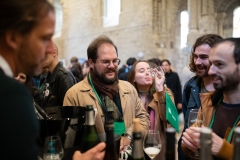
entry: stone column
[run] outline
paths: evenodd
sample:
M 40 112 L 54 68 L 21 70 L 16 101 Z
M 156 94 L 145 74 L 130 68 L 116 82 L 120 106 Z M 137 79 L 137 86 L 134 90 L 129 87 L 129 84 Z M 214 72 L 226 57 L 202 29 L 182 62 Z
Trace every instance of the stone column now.
M 159 35 L 159 4 L 158 0 L 153 0 L 153 9 L 152 7 L 153 11 L 153 25 L 152 23 L 153 27 L 153 34 Z
M 208 3 L 209 3 L 208 0 L 202 0 L 201 9 L 201 15 L 203 16 L 208 15 L 208 6 L 209 8 Z
M 199 0 L 188 0 L 188 6 L 189 22 L 189 27 L 188 42 L 187 41 L 188 46 L 192 46 L 197 38 L 199 37 L 198 26 L 198 4 Z
M 217 25 L 218 29 L 218 35 L 223 36 L 223 21 L 226 15 L 227 14 L 223 12 L 221 13 L 217 13 L 216 18 Z
M 161 3 L 161 35 L 160 33 L 161 41 L 160 39 L 161 43 L 160 41 L 161 48 L 165 48 L 166 46 L 165 42 L 166 38 L 166 31 L 167 33 L 166 29 L 167 23 L 166 17 L 167 19 L 166 8 L 167 4 L 166 6 L 166 0 L 162 0 Z
M 198 30 L 198 5 L 197 1 L 199 0 L 188 0 L 188 5 L 189 21 L 189 27 L 190 31 L 194 30 Z

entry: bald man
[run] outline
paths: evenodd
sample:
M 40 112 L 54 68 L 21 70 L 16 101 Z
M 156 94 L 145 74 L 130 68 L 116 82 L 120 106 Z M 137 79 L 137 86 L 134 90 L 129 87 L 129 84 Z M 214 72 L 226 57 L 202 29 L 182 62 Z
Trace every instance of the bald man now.
M 43 88 L 43 95 L 44 99 L 42 104 L 39 105 L 44 108 L 46 107 L 55 106 L 61 106 L 63 105 L 63 101 L 66 91 L 73 86 L 76 82 L 76 81 L 72 73 L 63 66 L 62 62 L 59 62 L 58 57 L 58 50 L 57 45 L 53 43 L 49 52 L 47 52 L 47 56 L 44 62 L 43 63 L 43 68 L 45 68 L 49 70 L 46 81 L 45 85 Z

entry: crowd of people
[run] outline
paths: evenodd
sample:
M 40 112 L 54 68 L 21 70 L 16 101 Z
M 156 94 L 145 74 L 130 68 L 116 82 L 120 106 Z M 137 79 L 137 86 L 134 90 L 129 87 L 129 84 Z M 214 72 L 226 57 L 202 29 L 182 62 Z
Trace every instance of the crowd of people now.
M 220 36 L 215 34 L 206 34 L 198 38 L 192 48 L 190 59 L 189 68 L 195 75 L 186 82 L 182 89 L 180 78 L 171 66 L 171 62 L 167 59 L 161 60 L 157 58 L 146 60 L 138 60 L 131 56 L 122 68 L 119 68 L 121 62 L 117 47 L 109 37 L 102 35 L 94 39 L 87 48 L 87 60 L 81 65 L 76 57 L 72 57 L 70 68 L 65 68 L 58 58 L 58 47 L 52 40 L 55 23 L 55 15 L 53 6 L 46 0 L 25 0 L 24 2 L 16 0 L 1 0 L 0 5 L 0 17 L 2 21 L 0 27 L 0 82 L 1 125 L 3 129 L 0 134 L 2 148 L 0 152 L 0 159 L 25 159 L 37 160 L 39 155 L 36 144 L 36 140 L 39 134 L 39 127 L 33 103 L 36 103 L 46 111 L 49 106 L 83 106 L 92 105 L 97 111 L 95 123 L 99 138 L 104 142 L 104 121 L 110 119 L 114 121 L 114 133 L 121 135 L 119 151 L 123 151 L 132 142 L 133 119 L 139 117 L 144 136 L 148 130 L 159 130 L 162 146 L 160 154 L 154 159 L 159 160 L 164 160 L 166 153 L 166 129 L 173 126 L 172 122 L 168 121 L 166 117 L 166 96 L 169 96 L 179 113 L 184 112 L 184 128 L 178 143 L 178 160 L 188 160 L 190 155 L 201 147 L 199 142 L 201 127 L 187 126 L 190 109 L 200 109 L 204 114 L 203 127 L 208 127 L 212 129 L 212 145 L 211 150 L 214 160 L 223 159 L 233 159 L 232 131 L 235 127 L 240 125 L 240 45 L 240 38 L 228 38 L 224 39 Z M 73 156 L 73 160 L 86 160 L 103 159 L 105 153 L 104 149 L 106 144 L 102 142 L 85 153 L 76 150 Z M 71 144 L 74 134 L 71 130 L 67 130 L 66 136 Z M 34 79 L 40 82 L 34 84 Z

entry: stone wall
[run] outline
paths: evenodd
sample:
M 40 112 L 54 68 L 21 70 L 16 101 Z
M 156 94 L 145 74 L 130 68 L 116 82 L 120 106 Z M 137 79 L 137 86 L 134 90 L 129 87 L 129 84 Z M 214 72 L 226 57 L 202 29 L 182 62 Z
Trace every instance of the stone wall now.
M 103 34 L 109 36 L 114 42 L 118 48 L 119 56 L 123 65 L 129 57 L 138 57 L 138 52 L 144 52 L 144 59 L 156 58 L 165 59 L 169 59 L 172 63 L 172 67 L 176 69 L 176 71 L 180 72 L 184 66 L 188 66 L 190 49 L 196 38 L 205 33 L 214 33 L 222 35 L 224 37 L 229 37 L 232 33 L 232 11 L 230 10 L 226 13 L 222 12 L 216 13 L 216 1 L 212 0 L 129 0 L 121 0 L 121 11 L 119 19 L 119 25 L 105 28 L 103 26 L 104 8 L 104 0 L 61 0 L 61 2 L 63 17 L 62 31 L 60 37 L 54 38 L 55 43 L 58 45 L 60 53 L 58 58 L 65 59 L 67 66 L 71 57 L 74 56 L 81 58 L 87 59 L 87 48 L 93 39 Z M 180 12 L 187 9 L 190 15 L 188 42 L 188 47 L 183 50 L 180 47 Z M 51 0 L 54 1 L 60 1 L 60 0 Z

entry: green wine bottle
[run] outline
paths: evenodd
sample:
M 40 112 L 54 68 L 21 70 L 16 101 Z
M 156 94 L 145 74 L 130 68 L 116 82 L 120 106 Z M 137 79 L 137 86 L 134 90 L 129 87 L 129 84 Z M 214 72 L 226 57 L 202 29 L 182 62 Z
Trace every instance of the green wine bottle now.
M 85 121 L 84 132 L 81 144 L 81 152 L 83 152 L 83 153 L 97 145 L 100 141 L 95 125 L 95 119 L 93 107 L 92 105 L 88 105 L 87 107 L 86 105 L 86 114 Z
M 176 132 L 174 128 L 170 127 L 172 128 L 167 128 L 166 131 L 166 160 L 175 160 L 175 136 Z
M 234 148 L 233 156 L 233 160 L 239 160 L 240 158 L 240 127 L 236 127 L 234 130 L 234 138 L 233 142 Z
M 208 128 L 204 128 L 201 130 L 200 141 L 201 148 L 200 151 L 200 156 L 199 160 L 213 160 L 213 157 L 211 152 L 212 140 L 212 130 Z
M 119 158 L 119 157 L 116 151 L 117 151 L 115 144 L 114 137 L 113 121 L 111 120 L 109 120 L 105 122 L 105 126 L 106 138 L 106 144 L 105 155 L 104 160 L 118 160 Z
M 133 142 L 132 157 L 133 160 L 144 160 L 143 148 L 142 143 L 142 132 L 140 123 L 140 119 L 139 118 L 135 118 L 133 121 L 134 128 L 133 129 Z

